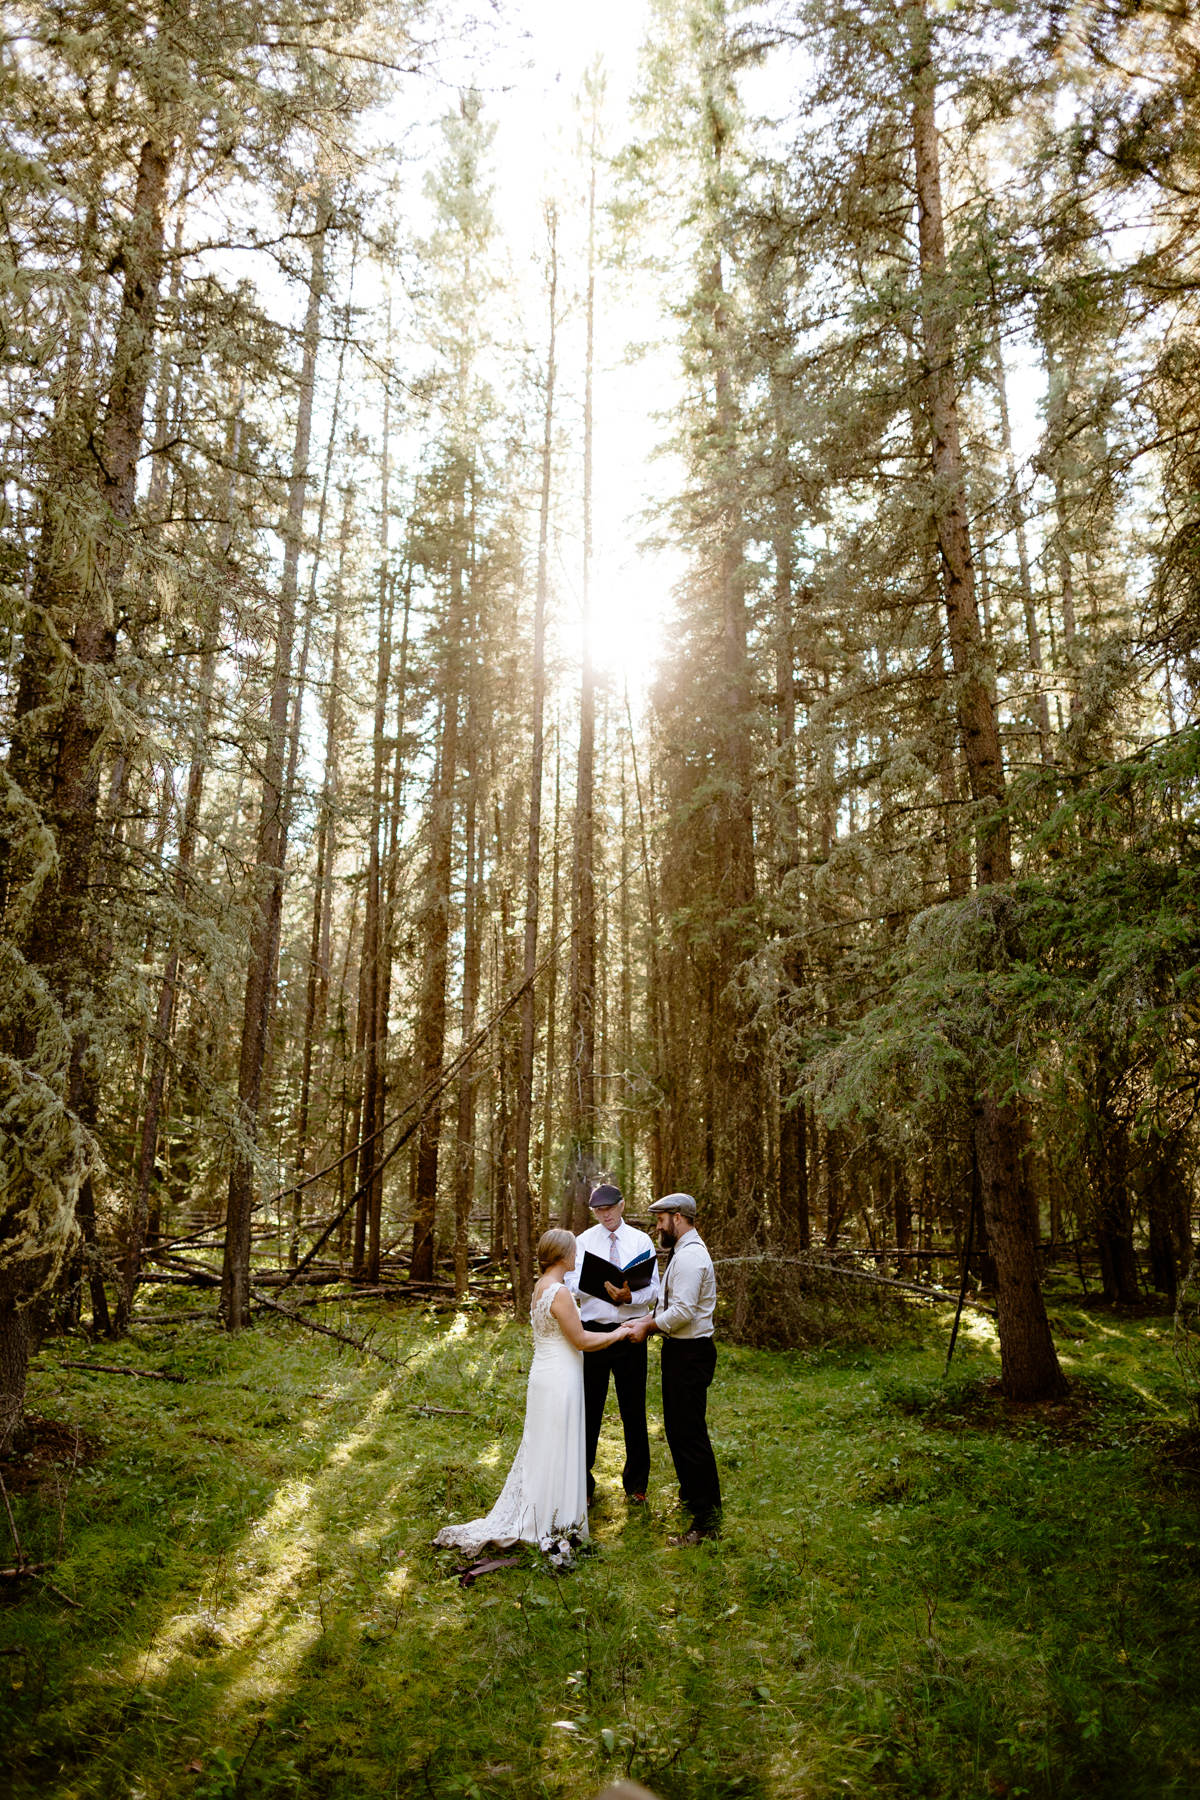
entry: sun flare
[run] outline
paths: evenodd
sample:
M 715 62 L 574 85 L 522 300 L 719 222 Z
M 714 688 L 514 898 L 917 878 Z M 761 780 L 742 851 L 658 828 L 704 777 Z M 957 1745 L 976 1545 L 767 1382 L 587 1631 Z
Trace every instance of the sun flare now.
M 639 569 L 633 579 L 617 578 L 602 585 L 593 604 L 592 631 L 592 656 L 597 673 L 612 679 L 620 690 L 627 686 L 632 692 L 642 693 L 651 681 L 663 650 L 665 594 L 645 581 L 645 569 Z

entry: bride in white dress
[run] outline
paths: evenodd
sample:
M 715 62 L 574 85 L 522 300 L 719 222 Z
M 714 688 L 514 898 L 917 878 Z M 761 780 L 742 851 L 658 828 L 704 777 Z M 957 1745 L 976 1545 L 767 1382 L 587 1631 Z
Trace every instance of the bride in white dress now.
M 585 1332 L 573 1294 L 563 1285 L 563 1277 L 575 1267 L 576 1242 L 572 1232 L 558 1229 L 545 1232 L 537 1245 L 541 1274 L 532 1298 L 531 1317 L 534 1351 L 528 1381 L 524 1430 L 520 1446 L 497 1502 L 486 1517 L 440 1530 L 433 1543 L 478 1556 L 488 1546 L 507 1548 L 520 1541 L 538 1544 L 562 1537 L 585 1539 L 588 1534 L 586 1492 L 583 1354 L 607 1347 L 629 1334 L 626 1325 L 606 1334 Z

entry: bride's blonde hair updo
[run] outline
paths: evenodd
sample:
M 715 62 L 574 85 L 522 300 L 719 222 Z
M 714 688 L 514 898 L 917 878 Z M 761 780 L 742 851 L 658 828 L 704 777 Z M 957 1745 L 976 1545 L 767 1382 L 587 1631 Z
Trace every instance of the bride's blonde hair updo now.
M 565 1260 L 575 1245 L 574 1235 L 566 1229 L 556 1228 L 548 1230 L 540 1237 L 537 1247 L 539 1267 L 543 1272 L 559 1260 Z

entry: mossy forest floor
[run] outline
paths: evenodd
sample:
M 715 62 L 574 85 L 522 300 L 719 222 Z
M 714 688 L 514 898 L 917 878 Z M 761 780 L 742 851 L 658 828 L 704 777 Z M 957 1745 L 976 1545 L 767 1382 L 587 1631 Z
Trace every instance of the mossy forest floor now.
M 1200 1485 L 1166 1318 L 1130 1320 L 1056 1301 L 1054 1316 L 1073 1399 L 1046 1412 L 1010 1413 L 995 1399 L 996 1349 L 985 1320 L 967 1329 L 949 1385 L 940 1381 L 948 1321 L 923 1313 L 890 1348 L 779 1353 L 722 1347 L 710 1412 L 727 1498 L 725 1537 L 694 1550 L 665 1547 L 679 1524 L 657 1406 L 657 1350 L 651 1349 L 653 1492 L 644 1511 L 620 1498 L 618 1429 L 606 1423 L 592 1553 L 560 1578 L 533 1556 L 462 1588 L 454 1555 L 430 1549 L 434 1529 L 489 1507 L 520 1436 L 529 1337 L 512 1320 L 348 1305 L 323 1316 L 368 1324 L 401 1373 L 274 1320 L 232 1340 L 203 1324 L 141 1325 L 122 1346 L 49 1342 L 30 1376 L 35 1455 L 3 1469 L 24 1551 L 51 1577 L 3 1583 L 0 1595 L 0 1787 L 18 1796 L 159 1797 L 588 1796 L 626 1772 L 668 1800 L 811 1796 L 1153 1796 L 1200 1793 Z M 62 1367 L 89 1359 L 186 1376 L 180 1385 Z

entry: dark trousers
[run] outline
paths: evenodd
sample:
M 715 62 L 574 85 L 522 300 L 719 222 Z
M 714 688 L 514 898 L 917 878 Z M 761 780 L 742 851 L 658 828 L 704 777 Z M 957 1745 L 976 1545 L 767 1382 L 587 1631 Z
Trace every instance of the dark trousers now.
M 624 1434 L 625 1456 L 622 1478 L 625 1493 L 645 1493 L 651 1468 L 646 1416 L 647 1344 L 632 1344 L 624 1339 L 609 1348 L 587 1352 L 583 1359 L 585 1408 L 587 1495 L 589 1505 L 594 1495 L 593 1470 L 611 1374 Z
M 696 1527 L 705 1530 L 715 1527 L 721 1506 L 719 1476 L 706 1422 L 707 1395 L 716 1367 L 716 1346 L 712 1337 L 687 1339 L 663 1336 L 661 1370 L 664 1428 L 679 1484 L 680 1501 L 691 1512 Z

